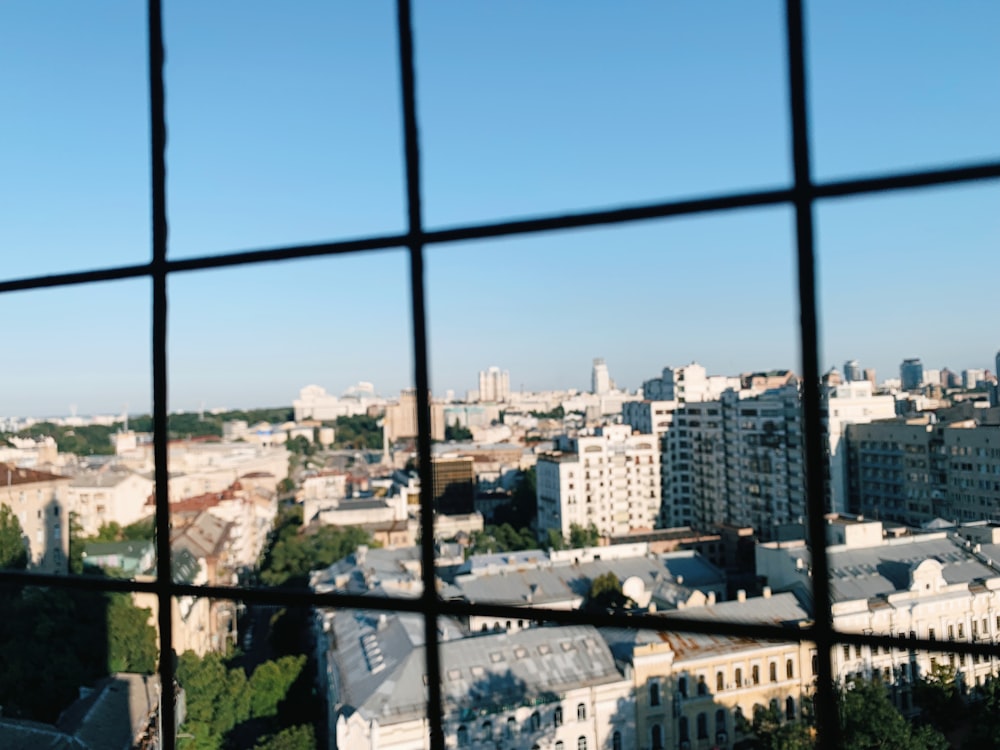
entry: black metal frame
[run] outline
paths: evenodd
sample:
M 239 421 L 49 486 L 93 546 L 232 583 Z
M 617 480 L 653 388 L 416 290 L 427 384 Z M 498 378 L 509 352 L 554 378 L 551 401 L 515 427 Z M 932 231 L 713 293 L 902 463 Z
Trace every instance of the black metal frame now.
M 852 644 L 1000 657 L 1000 647 L 982 642 L 949 642 L 838 632 L 832 626 L 822 489 L 824 458 L 821 426 L 813 208 L 822 199 L 1000 178 L 1000 162 L 985 162 L 963 167 L 907 172 L 816 184 L 811 176 L 802 0 L 786 0 L 787 48 L 794 182 L 786 189 L 729 193 L 707 197 L 433 230 L 424 229 L 421 208 L 420 161 L 410 0 L 397 0 L 408 223 L 407 232 L 334 242 L 263 249 L 177 260 L 167 258 L 166 157 L 161 0 L 148 0 L 148 15 L 151 134 L 152 262 L 1 281 L 0 293 L 132 278 L 149 278 L 152 283 L 152 360 L 156 527 L 163 532 L 169 528 L 167 465 L 168 409 L 167 366 L 167 279 L 171 274 L 272 261 L 405 247 L 410 257 L 413 337 L 422 496 L 420 517 L 423 593 L 419 599 L 370 598 L 355 595 L 176 584 L 171 579 L 169 533 L 157 534 L 157 581 L 146 582 L 1 571 L 0 582 L 105 591 L 144 591 L 158 596 L 161 651 L 159 674 L 163 685 L 173 684 L 171 601 L 176 596 L 197 596 L 257 603 L 415 612 L 425 616 L 430 746 L 435 750 L 444 748 L 437 617 L 474 615 L 524 618 L 524 608 L 440 600 L 435 591 L 433 515 L 429 497 L 431 486 L 429 376 L 423 264 L 426 245 L 630 222 L 762 206 L 789 205 L 795 210 L 806 462 L 815 616 L 811 626 L 793 630 L 770 625 L 737 624 L 649 615 L 627 617 L 535 608 L 531 618 L 559 624 L 585 624 L 740 636 L 777 641 L 814 642 L 820 655 L 815 705 L 820 745 L 831 749 L 840 746 L 833 685 L 831 651 L 836 644 Z M 174 702 L 165 699 L 161 708 L 162 747 L 175 747 Z

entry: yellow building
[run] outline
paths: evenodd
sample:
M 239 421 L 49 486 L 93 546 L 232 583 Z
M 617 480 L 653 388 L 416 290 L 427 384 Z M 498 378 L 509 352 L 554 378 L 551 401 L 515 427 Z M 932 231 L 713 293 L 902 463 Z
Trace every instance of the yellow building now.
M 618 657 L 631 660 L 635 699 L 638 750 L 730 748 L 747 736 L 741 731 L 759 710 L 774 708 L 787 720 L 800 719 L 803 696 L 810 693 L 814 679 L 814 649 L 811 644 L 769 642 L 715 635 L 640 632 L 622 633 L 612 647 Z M 808 615 L 792 594 L 771 595 L 766 591 L 766 596 L 694 607 L 669 613 L 671 617 L 692 617 L 730 622 L 779 623 L 796 629 L 808 620 Z

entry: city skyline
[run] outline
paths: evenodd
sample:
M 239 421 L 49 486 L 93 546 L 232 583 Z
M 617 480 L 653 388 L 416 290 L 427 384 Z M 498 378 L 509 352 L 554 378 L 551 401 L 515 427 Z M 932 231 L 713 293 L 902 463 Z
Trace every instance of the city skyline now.
M 374 386 L 374 394 L 388 400 L 396 399 L 402 391 L 413 387 L 405 384 L 393 390 L 382 389 L 378 380 L 363 375 L 355 378 L 338 377 L 334 380 L 315 379 L 300 383 L 290 393 L 267 400 L 235 403 L 200 400 L 190 405 L 171 405 L 170 412 L 220 411 L 290 406 L 301 390 L 309 385 L 317 385 L 325 389 L 331 396 L 341 396 L 361 383 L 368 383 Z M 33 412 L 0 412 L 0 417 L 7 418 L 15 417 L 41 419 L 126 414 L 133 416 L 150 413 L 149 409 L 124 401 L 115 409 L 113 405 L 102 409 L 88 408 L 85 399 L 68 401 L 65 407 Z M 781 366 L 739 369 L 732 371 L 715 370 L 705 365 L 705 361 L 697 358 L 684 362 L 671 362 L 643 373 L 637 382 L 623 382 L 616 375 L 613 362 L 606 363 L 611 380 L 619 391 L 634 393 L 641 388 L 644 381 L 659 377 L 665 367 L 677 368 L 692 364 L 706 366 L 706 375 L 735 376 L 757 372 L 788 369 L 799 375 L 797 368 Z M 572 385 L 562 384 L 533 388 L 523 387 L 524 383 L 511 379 L 510 393 L 530 393 L 550 391 L 574 391 L 582 393 L 593 392 L 590 383 L 595 359 L 605 359 L 595 357 L 585 363 L 584 374 L 575 377 L 581 384 Z M 443 399 L 448 392 L 452 392 L 456 401 L 464 401 L 468 394 L 478 392 L 478 374 L 498 366 L 500 372 L 510 373 L 505 366 L 492 363 L 472 373 L 462 388 L 445 384 L 432 388 L 434 399 Z M 960 376 L 966 370 L 982 370 L 997 375 L 992 369 L 995 359 L 986 359 L 984 365 L 967 367 L 930 366 L 923 361 L 923 372 L 949 370 Z M 877 385 L 889 380 L 900 380 L 900 371 L 898 366 L 885 374 L 876 368 Z M 845 362 L 856 360 L 863 370 L 870 369 L 865 361 L 849 357 L 823 370 L 836 369 L 843 377 Z
M 791 179 L 781 4 L 767 3 L 717 16 L 704 8 L 581 6 L 568 32 L 559 10 L 525 3 L 504 9 L 415 7 L 417 79 L 426 221 L 431 227 L 784 185 Z M 262 4 L 199 6 L 166 4 L 169 253 L 174 257 L 402 231 L 404 190 L 393 11 L 388 3 L 349 9 L 305 2 L 297 15 Z M 777 207 L 458 245 L 429 246 L 426 253 L 431 380 L 435 392 L 471 388 L 476 371 L 494 362 L 511 371 L 511 389 L 588 388 L 590 360 L 603 355 L 616 382 L 633 389 L 664 366 L 698 360 L 714 373 L 781 367 L 799 370 L 792 211 Z M 148 136 L 143 7 L 124 2 L 86 8 L 58 3 L 0 7 L 0 90 L 10 101 L 0 156 L 0 246 L 7 248 L 5 279 L 148 260 Z M 407 255 L 396 251 L 171 276 L 169 338 L 171 409 L 282 403 L 311 381 L 337 392 L 359 379 L 372 380 L 385 395 L 413 383 Z M 854 357 L 886 378 L 904 357 L 920 356 L 928 367 L 989 367 L 995 305 L 991 281 L 1000 273 L 998 188 L 987 184 L 821 202 L 815 211 L 823 369 Z M 820 180 L 963 163 L 999 153 L 1000 103 L 987 95 L 1000 55 L 988 35 L 1000 22 L 997 8 L 871 8 L 861 3 L 830 9 L 808 5 L 814 178 Z M 0 296 L 0 314 L 10 321 L 6 349 L 32 356 L 5 378 L 0 413 L 104 412 L 149 407 L 150 289 L 144 280 Z M 961 291 L 961 307 L 940 298 L 945 277 Z

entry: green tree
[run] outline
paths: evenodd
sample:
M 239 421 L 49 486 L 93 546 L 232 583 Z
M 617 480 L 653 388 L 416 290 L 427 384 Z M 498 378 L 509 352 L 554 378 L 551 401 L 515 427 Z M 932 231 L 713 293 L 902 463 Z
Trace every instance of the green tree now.
M 597 546 L 600 541 L 600 533 L 595 525 L 592 523 L 585 528 L 577 524 L 570 524 L 570 548 L 579 548 Z
M 553 550 L 561 550 L 565 548 L 565 540 L 559 530 L 555 529 L 547 529 L 547 543 L 549 548 Z
M 309 725 L 297 725 L 283 730 L 258 742 L 253 750 L 316 750 L 316 743 L 314 729 Z
M 455 418 L 453 425 L 446 426 L 445 433 L 445 441 L 467 441 L 472 439 L 473 435 L 471 431 L 467 428 L 462 426 L 458 418 Z
M 750 728 L 756 739 L 754 746 L 760 750 L 810 750 L 815 747 L 814 732 L 807 721 L 784 721 L 780 708 L 773 705 L 757 711 L 754 716 Z
M 300 531 L 302 512 L 301 505 L 282 510 L 276 522 L 271 544 L 265 553 L 260 568 L 260 580 L 268 586 L 292 585 L 300 587 L 306 585 L 309 571 L 325 567 L 355 551 L 359 545 L 378 546 L 361 528 L 322 526 L 308 533 Z
M 942 732 L 948 732 L 955 728 L 965 712 L 965 704 L 956 684 L 956 667 L 938 662 L 927 675 L 919 679 L 914 685 L 913 695 L 915 704 L 920 708 L 923 720 Z
M 268 661 L 256 667 L 249 680 L 251 716 L 259 718 L 277 716 L 278 706 L 301 673 L 306 661 L 304 655 L 280 657 L 277 661 Z
M 17 517 L 7 505 L 0 505 L 0 568 L 17 569 L 26 569 L 28 562 L 28 554 L 25 544 L 23 531 Z
M 156 633 L 149 621 L 151 610 L 134 606 L 128 594 L 120 593 L 108 594 L 107 619 L 108 666 L 109 672 L 127 672 L 152 673 L 156 668 L 157 656 Z
M 971 750 L 1000 750 L 1000 677 L 989 677 L 977 692 L 969 708 L 968 719 L 969 733 L 962 747 Z
M 114 521 L 102 524 L 99 528 L 96 535 L 92 540 L 99 542 L 116 542 L 121 540 L 122 536 L 122 528 L 120 524 Z
M 837 695 L 840 713 L 842 733 L 842 747 L 846 750 L 868 750 L 873 747 L 885 750 L 947 750 L 948 742 L 941 733 L 929 726 L 914 727 L 902 716 L 889 699 L 885 686 L 880 682 L 854 681 L 839 690 Z
M 629 604 L 630 600 L 623 594 L 622 587 L 617 575 L 610 571 L 596 577 L 591 581 L 586 601 L 585 608 L 594 611 L 620 610 L 626 608 Z

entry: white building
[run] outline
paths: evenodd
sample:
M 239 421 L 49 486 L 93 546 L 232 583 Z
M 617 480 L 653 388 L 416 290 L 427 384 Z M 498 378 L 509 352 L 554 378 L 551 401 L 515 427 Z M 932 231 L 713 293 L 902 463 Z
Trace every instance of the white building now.
M 738 376 L 708 376 L 704 367 L 696 363 L 685 366 L 663 368 L 661 377 L 643 382 L 643 397 L 650 400 L 677 401 L 682 403 L 708 401 L 717 399 L 728 389 L 739 390 L 742 382 Z
M 674 413 L 680 404 L 676 401 L 658 401 L 644 400 L 627 402 L 622 405 L 622 420 L 624 424 L 630 425 L 633 430 L 640 433 L 653 435 L 659 440 L 670 428 L 673 422 Z
M 609 371 L 604 358 L 595 358 L 593 361 L 592 378 L 592 393 L 599 396 L 608 393 L 615 387 L 610 377 Z
M 373 384 L 363 382 L 350 388 L 340 398 L 328 394 L 325 388 L 317 385 L 310 385 L 301 389 L 299 397 L 293 401 L 294 419 L 297 423 L 307 419 L 321 421 L 333 421 L 342 416 L 357 416 L 367 414 L 370 408 L 384 408 L 386 401 L 375 394 Z
M 497 366 L 491 366 L 487 370 L 479 372 L 479 386 L 478 401 L 490 403 L 502 403 L 510 400 L 510 380 L 509 371 L 501 371 Z
M 826 431 L 826 444 L 829 467 L 829 479 L 827 487 L 827 511 L 841 513 L 848 511 L 848 476 L 847 443 L 843 440 L 846 426 L 850 424 L 866 424 L 876 420 L 895 418 L 895 398 L 889 395 L 874 395 L 872 384 L 865 380 L 855 380 L 829 389 L 823 393 L 821 405 Z
M 661 500 L 660 451 L 655 436 L 647 434 L 633 434 L 630 427 L 623 425 L 602 427 L 576 438 L 560 437 L 556 451 L 540 456 L 537 463 L 538 526 L 542 535 L 549 529 L 557 529 L 564 537 L 568 536 L 572 523 L 586 527 L 593 523 L 603 535 L 620 535 L 639 528 L 653 528 L 659 517 Z
M 1000 573 L 983 545 L 979 549 L 943 532 L 883 540 L 882 523 L 834 517 L 828 521 L 833 627 L 839 631 L 940 640 L 993 641 L 1000 636 Z M 958 670 L 958 679 L 967 686 L 978 685 L 997 668 L 988 660 L 959 655 L 844 645 L 834 651 L 835 674 L 841 679 L 878 677 L 895 688 L 892 692 L 903 712 L 912 710 L 911 684 L 929 672 L 938 661 L 946 661 Z M 811 561 L 805 541 L 763 544 L 757 547 L 757 572 L 776 590 L 792 590 L 811 583 Z

